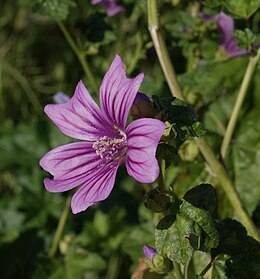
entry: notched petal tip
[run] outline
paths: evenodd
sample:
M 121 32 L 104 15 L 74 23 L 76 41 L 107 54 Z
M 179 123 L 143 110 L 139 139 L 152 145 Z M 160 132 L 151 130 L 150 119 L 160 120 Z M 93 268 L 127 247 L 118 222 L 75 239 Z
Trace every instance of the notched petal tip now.
M 125 129 L 126 121 L 130 110 L 139 88 L 145 74 L 141 73 L 132 79 L 127 77 L 125 69 L 122 61 L 119 55 L 116 55 L 112 63 L 104 77 L 100 89 L 100 104 L 102 112 L 106 115 L 107 119 L 119 128 L 121 129 Z

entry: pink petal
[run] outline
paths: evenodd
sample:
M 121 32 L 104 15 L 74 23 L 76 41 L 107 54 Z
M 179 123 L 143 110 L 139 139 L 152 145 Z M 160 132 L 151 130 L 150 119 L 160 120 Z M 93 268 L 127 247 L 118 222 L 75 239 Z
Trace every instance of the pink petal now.
M 142 183 L 151 183 L 155 181 L 159 174 L 159 166 L 157 160 L 155 156 L 158 143 L 159 143 L 160 139 L 164 132 L 166 125 L 159 120 L 153 119 L 143 118 L 134 121 L 128 126 L 126 130 L 128 141 L 128 149 L 126 163 L 126 167 L 129 175 L 133 177 L 138 181 Z
M 217 24 L 219 32 L 223 33 L 220 41 L 220 46 L 226 47 L 225 46 L 233 39 L 234 25 L 234 20 L 232 17 L 228 16 L 223 12 L 220 12 L 217 19 Z
M 77 139 L 86 140 L 96 140 L 105 135 L 113 137 L 115 132 L 112 124 L 107 121 L 106 117 L 103 116 L 99 108 L 92 98 L 87 90 L 84 85 L 82 81 L 80 81 L 77 86 L 75 92 L 73 96 L 67 103 L 61 104 L 51 104 L 46 106 L 44 110 L 48 116 L 57 126 L 64 134 Z
M 73 196 L 71 203 L 72 212 L 75 214 L 85 210 L 90 206 L 94 204 L 99 201 L 101 201 L 107 198 L 111 192 L 115 182 L 116 173 L 120 162 L 116 164 L 107 165 L 103 168 L 97 173 L 97 172 L 90 177 L 85 184 L 80 187 L 80 188 Z
M 125 128 L 126 122 L 129 112 L 139 88 L 144 76 L 141 72 L 135 79 L 130 79 L 126 77 L 126 73 L 121 59 L 118 55 L 116 55 L 102 82 L 100 89 L 100 103 L 101 109 L 105 116 L 106 114 L 110 122 L 114 123 L 119 128 L 123 130 Z
M 92 146 L 93 143 L 89 142 L 77 142 L 58 147 L 54 149 L 49 152 L 40 160 L 40 164 L 43 169 L 51 173 L 55 177 L 52 179 L 45 178 L 44 182 L 46 189 L 51 192 L 60 192 L 69 190 L 85 182 L 87 178 L 92 172 L 96 172 L 102 165 L 102 159 L 96 153 Z

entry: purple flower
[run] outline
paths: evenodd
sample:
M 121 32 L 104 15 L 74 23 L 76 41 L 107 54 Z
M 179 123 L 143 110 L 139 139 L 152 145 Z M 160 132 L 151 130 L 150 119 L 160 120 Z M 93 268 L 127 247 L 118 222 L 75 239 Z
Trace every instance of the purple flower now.
M 143 246 L 143 250 L 144 258 L 151 260 L 152 260 L 153 256 L 157 255 L 158 253 L 156 249 L 145 244 Z
M 69 101 L 70 99 L 70 97 L 64 93 L 63 92 L 59 92 L 57 93 L 53 96 L 53 98 L 55 103 L 58 104 L 63 104 Z
M 220 42 L 219 43 L 219 47 L 223 48 L 226 52 L 229 57 L 234 57 L 246 55 L 249 53 L 246 49 L 242 49 L 238 48 L 237 43 L 233 36 L 234 30 L 234 20 L 232 17 L 228 16 L 223 12 L 222 12 L 218 14 L 217 19 L 217 24 L 218 30 L 221 34 Z
M 91 4 L 96 5 L 98 4 L 102 6 L 106 11 L 108 16 L 110 17 L 115 15 L 123 11 L 124 9 L 125 8 L 121 6 L 116 4 L 116 0 L 91 0 Z
M 50 104 L 45 107 L 44 111 L 64 134 L 83 141 L 60 146 L 47 153 L 40 161 L 41 167 L 53 175 L 53 179 L 45 178 L 44 183 L 47 190 L 51 192 L 63 192 L 81 185 L 72 198 L 71 207 L 74 214 L 85 210 L 96 202 L 106 199 L 114 186 L 117 169 L 124 161 L 129 175 L 142 183 L 152 183 L 159 176 L 159 167 L 155 156 L 156 148 L 165 128 L 165 124 L 159 120 L 145 118 L 134 121 L 126 127 L 127 117 L 143 78 L 142 72 L 134 79 L 127 78 L 121 58 L 117 55 L 105 76 L 100 87 L 100 109 L 96 104 L 82 82 L 78 83 L 73 97 L 66 104 Z

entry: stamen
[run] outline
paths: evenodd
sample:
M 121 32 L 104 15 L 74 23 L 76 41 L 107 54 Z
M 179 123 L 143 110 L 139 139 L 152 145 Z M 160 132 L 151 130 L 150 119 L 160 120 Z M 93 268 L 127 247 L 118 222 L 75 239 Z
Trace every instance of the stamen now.
M 125 133 L 116 127 L 119 132 L 118 138 L 110 138 L 106 136 L 101 137 L 100 139 L 93 143 L 92 147 L 95 149 L 97 155 L 98 155 L 103 159 L 107 161 L 112 161 L 117 160 L 125 155 L 125 154 L 127 150 L 127 141 Z

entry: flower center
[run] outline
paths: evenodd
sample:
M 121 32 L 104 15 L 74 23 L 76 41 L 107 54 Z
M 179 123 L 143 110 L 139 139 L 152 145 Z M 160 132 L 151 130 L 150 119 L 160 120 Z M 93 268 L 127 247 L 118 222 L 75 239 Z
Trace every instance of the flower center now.
M 95 149 L 97 155 L 98 155 L 103 159 L 107 161 L 112 161 L 117 160 L 125 155 L 125 154 L 127 150 L 127 139 L 125 133 L 120 130 L 119 133 L 119 138 L 110 138 L 106 136 L 101 137 L 100 139 L 93 143 L 92 147 Z

